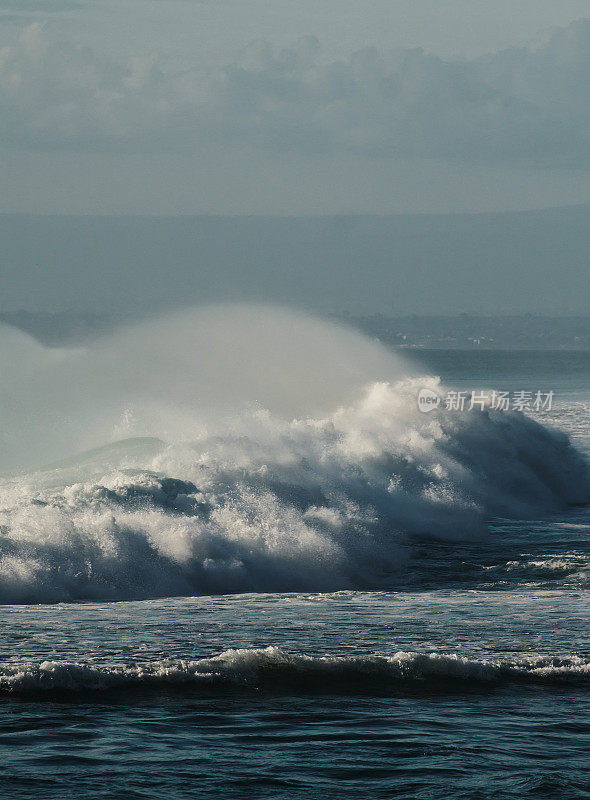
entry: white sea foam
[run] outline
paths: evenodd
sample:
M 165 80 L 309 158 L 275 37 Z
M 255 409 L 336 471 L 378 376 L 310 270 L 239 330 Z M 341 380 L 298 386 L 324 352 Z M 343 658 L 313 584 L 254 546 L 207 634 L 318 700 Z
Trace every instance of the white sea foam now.
M 565 435 L 545 428 L 522 415 L 488 411 L 419 413 L 416 398 L 420 386 L 441 390 L 436 378 L 411 377 L 412 370 L 360 335 L 287 313 L 227 309 L 203 312 L 126 331 L 84 355 L 60 352 L 48 355 L 43 369 L 36 369 L 44 353 L 18 338 L 18 348 L 33 348 L 36 367 L 11 389 L 13 400 L 38 381 L 47 381 L 46 400 L 50 415 L 69 410 L 57 427 L 72 448 L 80 429 L 100 407 L 88 444 L 104 444 L 109 418 L 112 432 L 143 435 L 69 460 L 52 469 L 5 479 L 0 492 L 0 603 L 91 599 L 122 599 L 244 591 L 327 591 L 345 588 L 391 586 L 406 564 L 408 540 L 419 535 L 451 540 L 485 536 L 488 516 L 524 517 L 589 499 L 588 469 Z M 23 411 L 8 403 L 6 412 L 16 427 L 27 428 L 32 399 Z M 206 347 L 208 330 L 216 353 L 193 358 L 195 341 Z M 230 399 L 221 413 L 213 408 L 215 398 Z M 224 371 L 217 386 L 213 361 Z M 237 354 L 231 350 L 244 328 Z M 101 378 L 88 378 L 90 364 Z M 268 383 L 287 382 L 269 390 Z M 279 319 L 288 336 L 280 335 Z
M 506 682 L 563 683 L 587 682 L 590 678 L 590 662 L 578 656 L 554 658 L 535 656 L 504 660 L 488 660 L 472 659 L 456 654 L 397 652 L 391 655 L 333 656 L 314 657 L 287 653 L 275 647 L 228 650 L 214 657 L 191 660 L 161 660 L 96 666 L 82 663 L 57 661 L 0 663 L 0 693 L 14 693 L 104 691 L 122 688 L 149 689 L 171 687 L 195 690 L 232 688 L 261 689 L 289 692 L 307 689 L 337 691 L 392 691 L 401 686 L 453 682 L 475 685 Z

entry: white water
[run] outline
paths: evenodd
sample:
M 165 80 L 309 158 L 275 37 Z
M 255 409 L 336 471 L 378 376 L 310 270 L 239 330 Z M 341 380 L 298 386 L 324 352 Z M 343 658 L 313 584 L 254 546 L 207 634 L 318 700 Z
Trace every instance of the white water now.
M 589 497 L 587 467 L 565 437 L 519 414 L 439 411 L 421 415 L 416 400 L 419 387 L 439 388 L 435 376 L 415 377 L 415 370 L 380 346 L 353 331 L 291 312 L 257 307 L 230 306 L 191 312 L 129 328 L 84 350 L 49 350 L 7 329 L 0 339 L 3 368 L 8 376 L 1 393 L 5 467 L 68 456 L 85 447 L 103 447 L 52 467 L 5 478 L 0 499 L 0 602 L 138 598 L 220 592 L 325 590 L 391 585 L 406 563 L 408 539 L 417 535 L 452 540 L 485 536 L 488 516 L 534 516 Z
M 509 682 L 554 683 L 587 683 L 590 676 L 590 661 L 577 656 L 565 658 L 535 657 L 522 657 L 509 660 L 477 660 L 454 654 L 397 652 L 389 656 L 373 655 L 341 657 L 329 656 L 317 657 L 289 654 L 274 646 L 261 649 L 227 650 L 217 656 L 195 660 L 165 660 L 108 666 L 91 666 L 80 663 L 57 661 L 44 661 L 40 663 L 7 663 L 0 666 L 0 693 L 20 693 L 58 691 L 86 692 L 122 688 L 177 687 L 220 688 L 231 686 L 254 689 L 266 688 L 290 690 L 329 684 L 333 691 L 368 688 L 394 688 L 400 684 L 458 681 L 469 684 Z

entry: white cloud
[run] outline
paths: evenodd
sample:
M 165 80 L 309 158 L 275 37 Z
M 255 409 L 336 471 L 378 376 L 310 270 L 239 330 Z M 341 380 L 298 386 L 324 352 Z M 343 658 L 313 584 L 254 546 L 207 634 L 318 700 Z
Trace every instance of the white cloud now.
M 196 150 L 207 142 L 249 144 L 264 150 L 309 153 L 353 152 L 367 155 L 439 158 L 481 163 L 524 163 L 549 166 L 590 166 L 590 21 L 581 20 L 555 32 L 541 47 L 513 48 L 469 61 L 445 60 L 416 49 L 387 55 L 372 49 L 361 50 L 340 61 L 326 61 L 315 38 L 301 39 L 293 49 L 278 49 L 266 42 L 255 42 L 224 68 L 207 71 L 191 69 L 178 70 L 157 57 L 129 59 L 125 64 L 101 57 L 93 50 L 51 40 L 37 23 L 24 30 L 16 41 L 0 49 L 0 137 L 6 143 L 40 150 L 57 148 L 87 150 L 146 151 Z

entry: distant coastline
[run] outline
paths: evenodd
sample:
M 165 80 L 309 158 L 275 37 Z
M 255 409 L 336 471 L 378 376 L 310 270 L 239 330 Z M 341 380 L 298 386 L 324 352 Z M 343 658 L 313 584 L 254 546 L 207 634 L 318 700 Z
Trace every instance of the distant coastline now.
M 554 316 L 530 314 L 518 315 L 414 315 L 400 316 L 377 313 L 372 315 L 339 314 L 330 316 L 396 349 L 475 350 L 509 350 L 590 351 L 590 316 Z M 50 346 L 82 344 L 112 331 L 121 325 L 138 318 L 134 315 L 82 312 L 43 312 L 19 311 L 0 313 L 0 322 L 16 328 L 32 336 L 41 343 Z
M 382 314 L 345 317 L 349 323 L 386 344 L 403 349 L 439 349 L 538 350 L 569 350 L 590 351 L 590 316 L 551 316 L 528 314 L 523 315 L 491 316 L 462 314 L 445 316 L 433 315 L 388 316 Z

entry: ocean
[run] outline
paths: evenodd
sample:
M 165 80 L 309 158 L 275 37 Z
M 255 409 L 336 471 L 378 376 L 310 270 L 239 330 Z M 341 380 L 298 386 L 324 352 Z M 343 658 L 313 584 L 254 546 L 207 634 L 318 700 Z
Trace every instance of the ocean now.
M 228 311 L 218 310 L 126 330 L 89 348 L 47 349 L 9 328 L 0 329 L 0 362 L 11 378 L 0 391 L 3 444 L 0 515 L 0 796 L 8 798 L 335 798 L 445 799 L 589 798 L 590 731 L 588 605 L 590 536 L 590 356 L 585 352 L 413 351 L 399 356 L 351 331 L 296 315 L 260 311 L 251 329 L 236 310 L 241 341 L 227 335 Z M 507 391 L 510 400 L 529 391 L 525 411 L 469 408 L 471 393 Z M 441 398 L 437 407 L 422 413 L 417 406 L 421 388 Z M 449 391 L 465 394 L 465 409 L 445 409 Z M 535 393 L 552 394 L 550 408 L 533 409 Z

